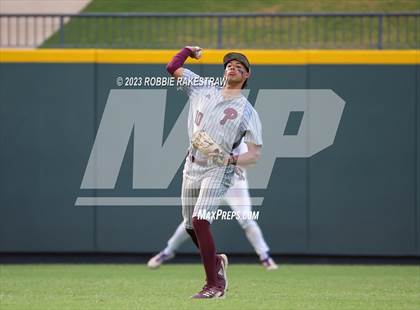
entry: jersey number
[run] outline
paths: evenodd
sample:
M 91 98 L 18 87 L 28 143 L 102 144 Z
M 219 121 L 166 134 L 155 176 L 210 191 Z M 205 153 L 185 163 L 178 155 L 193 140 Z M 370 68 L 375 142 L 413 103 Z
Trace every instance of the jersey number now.
M 195 120 L 195 124 L 198 126 L 200 125 L 203 117 L 203 113 L 199 111 L 196 112 Z

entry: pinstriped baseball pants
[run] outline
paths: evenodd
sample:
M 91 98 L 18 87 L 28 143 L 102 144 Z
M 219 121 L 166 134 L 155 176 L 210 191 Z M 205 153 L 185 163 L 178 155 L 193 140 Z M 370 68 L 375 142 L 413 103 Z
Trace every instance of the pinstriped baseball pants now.
M 184 173 L 181 198 L 182 202 L 182 213 L 184 220 L 185 228 L 189 229 L 193 229 L 192 220 L 193 217 L 206 214 L 210 214 L 217 211 L 221 200 L 233 182 L 234 170 L 234 166 L 229 166 L 227 167 L 215 167 L 207 171 L 203 174 L 197 175 L 193 172 Z M 209 218 L 205 218 L 211 223 L 213 219 Z

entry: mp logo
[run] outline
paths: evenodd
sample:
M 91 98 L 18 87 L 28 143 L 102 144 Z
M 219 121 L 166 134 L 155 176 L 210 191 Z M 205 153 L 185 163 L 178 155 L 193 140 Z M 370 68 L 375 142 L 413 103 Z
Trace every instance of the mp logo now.
M 167 90 L 161 89 L 112 89 L 109 94 L 81 184 L 81 189 L 114 189 L 127 148 L 130 137 L 133 133 L 133 189 L 167 189 L 175 174 L 183 163 L 189 142 L 186 131 L 187 124 L 188 104 L 184 107 L 166 140 L 162 144 Z M 250 189 L 266 189 L 269 181 L 276 158 L 308 158 L 332 145 L 334 141 L 344 108 L 346 102 L 332 90 L 260 89 L 256 98 L 255 107 L 261 119 L 264 145 L 259 163 L 248 171 Z M 75 205 L 165 205 L 180 204 L 179 197 L 170 198 L 166 197 L 101 197 L 78 197 Z M 234 111 L 226 111 L 226 116 L 220 121 L 225 122 L 234 116 Z

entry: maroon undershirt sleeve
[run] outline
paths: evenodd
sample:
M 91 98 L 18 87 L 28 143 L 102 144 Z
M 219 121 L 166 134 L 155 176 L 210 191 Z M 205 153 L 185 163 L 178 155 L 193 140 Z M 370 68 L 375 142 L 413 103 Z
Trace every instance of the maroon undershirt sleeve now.
M 173 75 L 176 70 L 181 67 L 182 67 L 187 58 L 192 54 L 191 50 L 187 48 L 184 48 L 178 52 L 172 59 L 168 64 L 166 68 L 168 72 L 172 75 Z

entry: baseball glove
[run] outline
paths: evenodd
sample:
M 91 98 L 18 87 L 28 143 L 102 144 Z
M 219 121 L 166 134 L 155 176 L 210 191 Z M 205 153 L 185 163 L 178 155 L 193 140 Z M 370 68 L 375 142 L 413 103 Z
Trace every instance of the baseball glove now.
M 221 149 L 221 147 L 213 140 L 211 136 L 204 131 L 197 131 L 193 136 L 191 142 L 192 146 L 203 154 L 208 158 L 208 164 L 212 163 L 221 166 L 226 166 L 231 164 L 235 165 L 234 171 L 238 176 L 240 180 L 244 180 L 243 172 L 240 168 L 236 166 L 237 156 L 233 156 L 225 154 Z
M 211 136 L 204 131 L 197 131 L 193 136 L 191 142 L 192 146 L 199 151 L 208 158 L 209 161 L 221 166 L 229 164 L 229 157 L 222 151 L 220 146 L 213 140 Z

